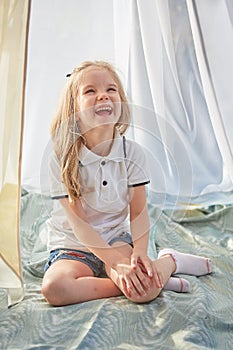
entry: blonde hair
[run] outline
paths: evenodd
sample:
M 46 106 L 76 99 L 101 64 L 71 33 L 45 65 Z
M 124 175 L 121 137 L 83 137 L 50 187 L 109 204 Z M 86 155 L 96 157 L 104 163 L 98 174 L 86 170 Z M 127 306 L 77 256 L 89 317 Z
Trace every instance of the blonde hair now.
M 68 194 L 71 200 L 81 197 L 79 181 L 79 156 L 83 143 L 85 140 L 79 131 L 76 120 L 77 108 L 77 96 L 82 78 L 86 71 L 91 68 L 98 68 L 107 70 L 111 75 L 116 84 L 117 84 L 120 97 L 122 103 L 121 108 L 121 115 L 114 127 L 121 135 L 124 134 L 128 127 L 130 122 L 130 110 L 127 98 L 123 86 L 119 77 L 113 66 L 110 63 L 102 61 L 88 61 L 84 62 L 73 70 L 69 77 L 57 112 L 51 125 L 51 134 L 54 145 L 55 152 L 60 162 L 62 180 L 67 188 Z

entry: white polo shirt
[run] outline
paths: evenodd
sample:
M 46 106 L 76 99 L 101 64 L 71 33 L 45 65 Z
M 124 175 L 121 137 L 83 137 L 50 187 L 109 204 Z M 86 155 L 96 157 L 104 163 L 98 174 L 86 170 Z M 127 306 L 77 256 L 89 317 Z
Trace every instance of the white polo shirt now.
M 128 195 L 128 188 L 149 183 L 149 177 L 147 172 L 146 157 L 141 147 L 135 141 L 123 139 L 118 133 L 115 138 L 109 155 L 104 157 L 97 155 L 83 145 L 79 158 L 79 178 L 81 194 L 81 201 L 89 223 L 101 236 L 107 243 L 119 233 L 125 231 L 129 232 L 128 212 L 129 208 Z M 49 250 L 60 248 L 75 249 L 82 249 L 83 245 L 78 240 L 71 229 L 59 200 L 61 198 L 68 197 L 67 192 L 61 178 L 61 172 L 59 162 L 55 153 L 52 153 L 50 158 L 49 167 L 51 194 L 54 204 L 50 219 L 48 221 L 49 240 L 48 245 Z

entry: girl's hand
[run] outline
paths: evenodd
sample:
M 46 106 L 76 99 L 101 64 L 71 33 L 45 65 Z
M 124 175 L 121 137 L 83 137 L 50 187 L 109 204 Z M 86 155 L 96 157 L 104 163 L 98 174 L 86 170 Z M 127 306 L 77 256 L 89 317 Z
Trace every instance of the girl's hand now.
M 145 296 L 146 295 L 149 288 L 151 288 L 152 284 L 151 278 L 149 278 L 147 274 L 142 270 L 140 265 L 139 264 L 135 267 L 131 267 L 130 261 L 126 261 L 128 262 L 119 263 L 115 265 L 114 269 L 117 273 L 118 274 L 119 286 L 122 291 L 125 295 L 128 298 L 132 297 L 140 299 L 141 296 Z
M 154 282 L 157 288 L 163 288 L 163 281 L 162 274 L 160 270 L 156 269 L 156 264 L 154 264 L 152 260 L 146 255 L 142 255 L 137 253 L 133 253 L 131 256 L 131 265 L 133 269 L 137 269 L 138 265 L 142 271 L 146 274 L 147 274 L 149 278 L 151 278 Z

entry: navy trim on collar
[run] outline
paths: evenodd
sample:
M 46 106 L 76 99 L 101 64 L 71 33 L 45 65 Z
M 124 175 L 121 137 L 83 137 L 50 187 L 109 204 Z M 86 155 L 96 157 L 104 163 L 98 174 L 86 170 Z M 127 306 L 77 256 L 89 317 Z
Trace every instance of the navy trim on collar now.
M 150 183 L 150 180 L 140 183 L 129 185 L 127 186 L 129 187 L 133 187 L 142 186 Z

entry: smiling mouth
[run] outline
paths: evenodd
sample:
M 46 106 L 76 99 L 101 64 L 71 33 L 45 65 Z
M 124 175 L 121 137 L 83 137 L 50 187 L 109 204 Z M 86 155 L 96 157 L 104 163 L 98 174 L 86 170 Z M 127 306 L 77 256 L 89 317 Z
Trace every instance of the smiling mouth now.
M 110 115 L 113 111 L 113 108 L 112 107 L 108 105 L 109 106 L 101 106 L 97 108 L 96 107 L 95 113 L 98 115 L 102 115 L 102 116 L 106 115 Z

